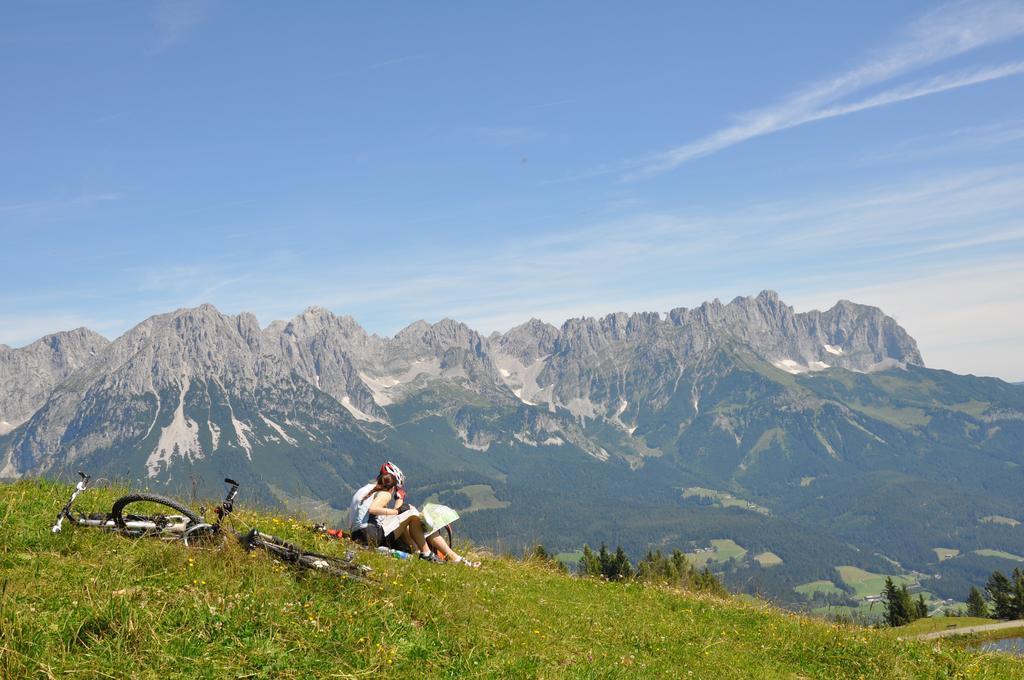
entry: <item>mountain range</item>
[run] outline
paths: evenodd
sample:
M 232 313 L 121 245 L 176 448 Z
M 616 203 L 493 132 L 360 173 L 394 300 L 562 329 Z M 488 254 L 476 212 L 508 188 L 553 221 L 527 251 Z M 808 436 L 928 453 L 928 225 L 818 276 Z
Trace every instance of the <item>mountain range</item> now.
M 797 313 L 770 290 L 758 295 L 660 313 L 623 313 L 567 320 L 560 328 L 537 320 L 485 337 L 459 321 L 416 322 L 389 338 L 367 333 L 355 320 L 313 306 L 294 318 L 261 326 L 252 314 L 226 315 L 209 305 L 153 316 L 111 342 L 86 329 L 56 333 L 18 350 L 0 346 L 0 478 L 71 475 L 77 468 L 146 485 L 184 489 L 232 475 L 261 503 L 281 504 L 337 520 L 352 494 L 386 457 L 398 462 L 409 475 L 413 496 L 440 500 L 460 509 L 462 528 L 478 541 L 511 548 L 539 541 L 565 552 L 604 540 L 638 554 L 652 547 L 696 549 L 726 538 L 746 549 L 745 557 L 717 564 L 737 587 L 793 598 L 793 586 L 832 574 L 836 565 L 937 575 L 948 593 L 991 564 L 976 551 L 1024 555 L 1019 489 L 1024 488 L 1024 390 L 1005 382 L 926 368 L 913 337 L 878 308 L 842 301 L 824 312 Z M 935 548 L 958 551 L 962 557 L 939 560 Z M 771 554 L 782 563 L 753 561 L 753 555 Z

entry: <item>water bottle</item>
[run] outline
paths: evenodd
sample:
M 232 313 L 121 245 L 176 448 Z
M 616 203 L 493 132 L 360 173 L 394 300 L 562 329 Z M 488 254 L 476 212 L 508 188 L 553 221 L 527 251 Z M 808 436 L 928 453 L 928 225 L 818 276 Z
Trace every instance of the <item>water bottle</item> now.
M 389 548 L 385 546 L 380 546 L 377 548 L 377 552 L 382 554 L 386 554 L 398 559 L 408 559 L 412 556 L 408 553 L 400 550 Z

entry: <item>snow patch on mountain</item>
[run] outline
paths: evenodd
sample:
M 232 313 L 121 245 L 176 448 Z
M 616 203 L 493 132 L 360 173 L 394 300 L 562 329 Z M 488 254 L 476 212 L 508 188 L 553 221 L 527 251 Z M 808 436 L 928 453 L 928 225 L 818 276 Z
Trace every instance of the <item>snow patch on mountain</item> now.
M 595 418 L 598 412 L 597 406 L 588 398 L 584 397 L 575 397 L 567 402 L 564 406 L 568 410 L 578 419 Z
M 6 434 L 18 427 L 24 420 L 16 422 L 9 422 L 5 420 L 0 420 L 0 435 Z
M 298 444 L 296 440 L 287 434 L 282 427 L 261 413 L 258 415 L 264 422 L 267 425 L 277 432 L 284 441 L 293 446 L 297 446 Z
M 160 411 L 161 405 L 161 401 L 159 395 L 154 388 L 153 390 L 151 383 L 151 387 L 152 393 L 156 399 L 156 407 L 153 419 L 146 433 L 143 438 L 144 439 L 148 438 L 157 422 L 159 418 Z
M 252 459 L 252 446 L 247 437 L 246 433 L 252 434 L 252 431 L 248 424 L 239 420 L 232 415 L 231 419 L 233 427 L 235 431 L 236 437 L 241 447 L 246 451 L 247 457 L 251 462 Z
M 154 477 L 159 473 L 162 464 L 168 464 L 172 456 L 176 454 L 187 459 L 201 458 L 203 453 L 198 437 L 198 423 L 185 416 L 184 411 L 185 398 L 189 390 L 190 382 L 186 380 L 182 384 L 179 394 L 179 401 L 170 424 L 161 429 L 160 437 L 156 447 L 146 460 L 147 473 L 148 477 Z
M 215 452 L 219 446 L 221 431 L 220 427 L 212 421 L 208 421 L 207 424 L 211 435 L 212 441 L 212 447 Z
M 857 371 L 855 372 L 869 373 L 873 373 L 893 369 L 897 369 L 906 370 L 906 363 L 900 361 L 890 357 L 888 357 L 880 361 L 872 364 L 864 371 Z
M 521 388 L 517 388 L 512 390 L 513 394 L 523 403 L 526 405 L 537 405 L 537 403 L 528 400 L 523 397 L 522 390 Z
M 823 346 L 826 351 L 831 354 L 839 356 L 844 353 L 842 347 L 835 346 L 825 343 Z
M 484 452 L 488 451 L 495 438 L 495 434 L 478 431 L 470 435 L 469 428 L 461 424 L 456 426 L 456 432 L 464 447 L 468 449 Z
M 365 413 L 352 403 L 350 397 L 346 395 L 341 399 L 340 403 L 358 420 L 369 422 L 385 423 L 385 421 L 372 415 Z
M 819 361 L 812 361 L 805 365 L 791 359 L 774 360 L 771 362 L 773 366 L 794 375 L 799 374 L 824 370 L 831 367 L 829 364 Z
M 422 376 L 427 377 L 438 377 L 443 374 L 440 359 L 436 358 L 414 360 L 402 373 L 378 376 L 372 376 L 364 372 L 359 372 L 358 376 L 371 391 L 374 401 L 381 406 L 387 406 L 400 400 L 404 394 L 404 386 L 415 381 Z
M 537 382 L 537 377 L 544 368 L 547 356 L 543 356 L 529 364 L 525 364 L 511 355 L 496 353 L 493 358 L 494 363 L 504 383 L 520 401 L 527 405 L 549 404 L 549 410 L 554 410 L 551 403 L 552 385 L 542 389 Z

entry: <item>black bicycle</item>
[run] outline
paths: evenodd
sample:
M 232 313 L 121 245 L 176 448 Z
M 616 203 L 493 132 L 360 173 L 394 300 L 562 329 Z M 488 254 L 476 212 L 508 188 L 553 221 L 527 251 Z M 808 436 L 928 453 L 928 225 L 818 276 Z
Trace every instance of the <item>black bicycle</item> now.
M 78 526 L 99 528 L 135 537 L 152 536 L 173 540 L 181 540 L 187 545 L 215 545 L 230 533 L 249 551 L 259 549 L 286 563 L 346 578 L 364 581 L 371 570 L 368 566 L 356 564 L 354 551 L 347 551 L 343 558 L 310 552 L 294 544 L 254 528 L 247 532 L 225 531 L 222 524 L 232 512 L 240 484 L 229 478 L 224 480 L 228 487 L 224 500 L 214 508 L 215 520 L 212 524 L 204 521 L 203 512 L 197 513 L 173 499 L 161 495 L 143 492 L 128 494 L 116 500 L 108 513 L 83 514 L 72 510 L 72 506 L 79 495 L 87 490 L 91 477 L 83 472 L 79 472 L 80 479 L 71 497 L 59 513 L 51 531 L 60 534 L 65 519 Z

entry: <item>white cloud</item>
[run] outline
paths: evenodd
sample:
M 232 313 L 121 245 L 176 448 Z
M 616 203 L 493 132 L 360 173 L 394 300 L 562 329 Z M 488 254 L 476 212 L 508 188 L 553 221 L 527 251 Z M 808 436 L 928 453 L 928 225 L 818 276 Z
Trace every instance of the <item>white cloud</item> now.
M 58 314 L 46 314 L 4 315 L 0 316 L 0 343 L 15 347 L 21 347 L 31 343 L 48 334 L 85 327 L 110 337 L 109 331 L 113 329 L 116 335 L 124 329 L 124 322 L 117 320 L 108 320 L 89 318 L 71 313 Z
M 893 87 L 883 92 L 849 101 L 844 100 L 907 74 L 939 63 L 974 50 L 1024 34 L 1024 5 L 1017 2 L 961 2 L 944 6 L 927 14 L 909 27 L 902 41 L 886 49 L 874 53 L 861 65 L 802 90 L 773 106 L 743 114 L 737 123 L 692 142 L 675 148 L 639 162 L 626 177 L 637 178 L 670 170 L 688 161 L 705 156 L 750 139 L 808 123 L 1019 74 L 1024 70 L 1024 64 L 1018 63 L 942 75 L 925 80 Z
M 290 317 L 312 303 L 352 316 L 372 331 L 390 334 L 416 319 L 456 318 L 484 333 L 505 329 L 535 316 L 557 325 L 569 317 L 624 311 L 662 311 L 774 288 L 799 309 L 832 305 L 839 297 L 878 305 L 898 318 L 920 343 L 927 362 L 935 367 L 1024 378 L 1024 355 L 1000 339 L 1021 337 L 1015 319 L 1024 317 L 1018 298 L 1024 286 L 1024 165 L 1009 165 L 846 189 L 842 195 L 810 194 L 716 212 L 645 213 L 592 223 L 574 230 L 531 236 L 512 231 L 503 239 L 444 239 L 424 248 L 371 252 L 354 247 L 349 257 L 322 265 L 323 259 L 285 251 L 245 257 L 226 251 L 220 260 L 197 266 L 184 261 L 162 262 L 156 259 L 123 272 L 132 309 L 141 310 L 138 318 L 208 301 L 227 313 L 251 311 L 264 322 Z M 7 318 L 0 320 L 0 341 L 27 340 L 89 320 L 35 319 L 32 300 L 0 299 Z M 14 309 L 25 309 L 25 316 L 15 323 Z
M 1024 362 L 1019 357 L 1024 341 L 1024 267 L 1019 261 L 945 269 L 938 268 L 923 274 L 893 279 L 880 283 L 838 289 L 796 292 L 788 301 L 799 309 L 824 308 L 831 306 L 840 297 L 880 307 L 895 319 L 917 339 L 926 365 L 958 372 L 999 377 L 1016 381 L 1024 381 Z

